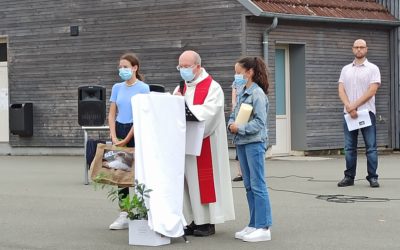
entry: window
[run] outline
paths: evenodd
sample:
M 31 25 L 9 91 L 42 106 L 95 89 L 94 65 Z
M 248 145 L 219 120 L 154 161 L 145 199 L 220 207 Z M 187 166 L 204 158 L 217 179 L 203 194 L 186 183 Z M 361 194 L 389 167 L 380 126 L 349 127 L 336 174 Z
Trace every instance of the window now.
M 5 43 L 0 43 L 0 62 L 7 62 L 7 44 Z

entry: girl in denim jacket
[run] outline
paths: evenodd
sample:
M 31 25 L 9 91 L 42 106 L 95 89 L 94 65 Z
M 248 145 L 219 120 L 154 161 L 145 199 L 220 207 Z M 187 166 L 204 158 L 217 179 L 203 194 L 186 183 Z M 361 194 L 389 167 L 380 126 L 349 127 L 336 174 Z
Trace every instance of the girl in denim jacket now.
M 236 107 L 230 116 L 228 124 L 228 129 L 234 136 L 234 142 L 236 146 L 246 192 L 250 215 L 250 220 L 248 225 L 242 230 L 235 233 L 235 238 L 250 242 L 266 241 L 271 240 L 271 234 L 270 227 L 272 224 L 272 218 L 269 197 L 264 175 L 265 161 L 265 154 L 268 142 L 267 131 L 267 116 L 269 105 L 267 96 L 269 84 L 266 65 L 260 57 L 244 57 L 235 63 L 235 84 L 244 86 L 243 90 L 239 93 Z M 248 122 L 244 124 L 236 124 L 235 120 L 243 103 L 248 104 L 252 106 L 252 111 Z

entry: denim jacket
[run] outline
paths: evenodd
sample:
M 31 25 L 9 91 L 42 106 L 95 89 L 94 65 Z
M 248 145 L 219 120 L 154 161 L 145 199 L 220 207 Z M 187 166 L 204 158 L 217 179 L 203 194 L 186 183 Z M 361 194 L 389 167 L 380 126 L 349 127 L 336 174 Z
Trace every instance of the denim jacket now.
M 257 142 L 265 142 L 267 148 L 268 146 L 268 139 L 267 116 L 269 105 L 268 98 L 262 89 L 254 82 L 248 89 L 244 89 L 239 93 L 237 103 L 234 109 L 229 118 L 228 126 L 234 122 L 238 114 L 241 104 L 244 103 L 251 105 L 253 109 L 248 123 L 238 126 L 238 133 L 234 135 L 233 143 L 237 145 L 240 145 Z

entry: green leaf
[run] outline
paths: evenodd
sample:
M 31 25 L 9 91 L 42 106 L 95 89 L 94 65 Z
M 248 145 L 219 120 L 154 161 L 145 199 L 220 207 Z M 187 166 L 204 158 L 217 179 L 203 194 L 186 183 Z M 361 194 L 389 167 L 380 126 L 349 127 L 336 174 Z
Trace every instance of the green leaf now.
M 133 195 L 132 193 L 126 197 L 122 198 L 123 194 L 119 194 L 119 189 L 114 186 L 107 184 L 101 183 L 103 178 L 107 178 L 107 174 L 101 172 L 95 177 L 94 182 L 94 186 L 95 190 L 102 189 L 107 189 L 107 198 L 113 202 L 116 200 L 119 200 L 119 204 L 122 211 L 126 211 L 128 214 L 128 218 L 132 220 L 135 219 L 145 219 L 149 218 L 147 214 L 149 210 L 145 204 L 145 198 L 150 198 L 149 193 L 154 190 L 150 189 L 146 189 L 145 184 L 139 183 L 136 178 L 134 182 L 135 184 L 133 188 Z

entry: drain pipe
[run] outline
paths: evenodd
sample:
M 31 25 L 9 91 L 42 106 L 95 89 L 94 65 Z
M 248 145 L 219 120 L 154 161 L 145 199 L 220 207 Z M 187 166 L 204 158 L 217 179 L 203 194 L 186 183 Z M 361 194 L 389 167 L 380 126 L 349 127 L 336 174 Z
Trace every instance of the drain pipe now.
M 268 58 L 269 38 L 269 34 L 272 30 L 276 28 L 278 23 L 278 18 L 274 16 L 272 24 L 264 31 L 263 36 L 263 55 L 265 63 L 268 65 Z

